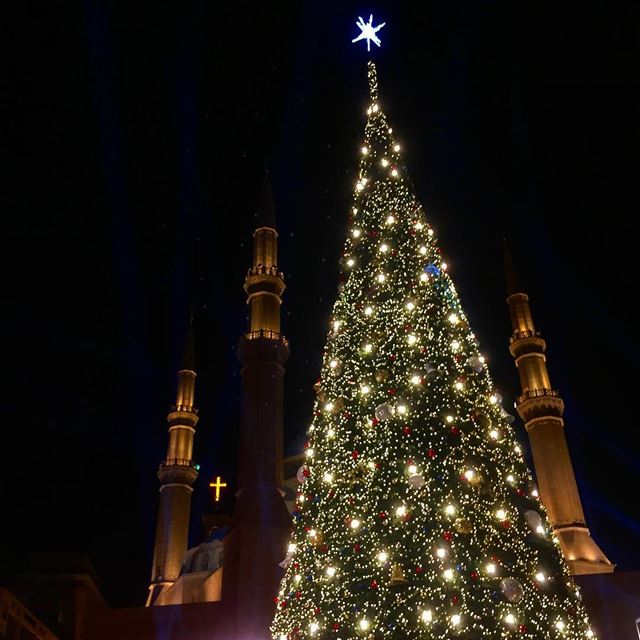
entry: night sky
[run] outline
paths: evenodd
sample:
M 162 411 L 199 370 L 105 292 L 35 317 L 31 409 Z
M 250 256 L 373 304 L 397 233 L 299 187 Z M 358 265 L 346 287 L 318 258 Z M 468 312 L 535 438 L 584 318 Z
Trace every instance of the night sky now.
M 358 15 L 384 20 L 383 47 L 376 51 L 382 103 L 404 151 L 409 174 L 438 236 L 465 309 L 509 411 L 519 390 L 517 374 L 507 348 L 510 325 L 505 302 L 502 237 L 511 243 L 537 324 L 547 341 L 549 374 L 566 402 L 566 433 L 588 525 L 596 541 L 619 569 L 640 569 L 640 469 L 638 439 L 638 239 L 633 230 L 638 208 L 640 2 L 530 3 L 434 0 L 411 3 L 87 2 L 17 3 L 4 18 L 10 29 L 2 93 L 5 170 L 2 223 L 4 401 L 0 474 L 2 509 L 0 568 L 6 572 L 24 568 L 30 551 L 87 551 L 103 581 L 103 592 L 112 606 L 143 605 L 150 571 L 157 501 L 156 468 L 167 450 L 166 414 L 172 401 L 189 309 L 194 308 L 197 350 L 199 423 L 194 454 L 202 469 L 193 498 L 192 544 L 201 542 L 200 516 L 212 507 L 207 482 L 218 473 L 233 483 L 240 383 L 235 348 L 248 320 L 242 283 L 251 258 L 250 241 L 265 166 L 270 167 L 280 238 L 280 264 L 287 280 L 282 323 L 292 349 L 286 376 L 286 441 L 290 453 L 298 450 L 310 418 L 331 306 L 337 293 L 339 256 L 344 238 L 366 108 L 366 46 L 351 44 Z M 515 423 L 524 444 L 527 438 L 519 418 Z

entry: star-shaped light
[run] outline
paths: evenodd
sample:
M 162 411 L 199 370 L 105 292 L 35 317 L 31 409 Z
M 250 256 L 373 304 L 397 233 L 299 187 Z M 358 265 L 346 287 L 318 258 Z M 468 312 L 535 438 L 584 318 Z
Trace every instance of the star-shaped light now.
M 361 16 L 356 23 L 361 31 L 360 35 L 352 40 L 352 44 L 365 38 L 367 42 L 367 50 L 370 51 L 370 42 L 372 41 L 379 47 L 381 44 L 380 38 L 375 34 L 387 23 L 383 23 L 375 27 L 373 25 L 373 17 L 371 14 L 369 20 L 366 24 Z

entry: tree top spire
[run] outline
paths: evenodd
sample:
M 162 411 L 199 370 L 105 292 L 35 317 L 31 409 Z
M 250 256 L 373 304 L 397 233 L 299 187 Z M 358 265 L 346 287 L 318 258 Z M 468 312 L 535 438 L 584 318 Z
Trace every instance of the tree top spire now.
M 367 73 L 368 77 L 369 89 L 370 96 L 372 100 L 377 100 L 378 96 L 378 89 L 377 70 L 375 64 L 372 60 L 368 60 L 368 69 Z

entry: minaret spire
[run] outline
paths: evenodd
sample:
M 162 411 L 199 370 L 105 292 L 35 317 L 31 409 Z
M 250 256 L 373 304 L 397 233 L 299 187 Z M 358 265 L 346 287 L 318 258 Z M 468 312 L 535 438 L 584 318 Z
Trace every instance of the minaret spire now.
M 195 407 L 195 347 L 192 313 L 189 322 L 181 365 L 178 375 L 176 400 L 167 417 L 169 428 L 169 441 L 165 460 L 161 463 L 157 473 L 160 484 L 160 495 L 153 562 L 148 597 L 146 605 L 162 604 L 160 595 L 172 586 L 179 576 L 182 562 L 188 546 L 188 540 L 192 487 L 198 475 L 197 467 L 192 460 L 194 434 L 198 418 L 198 411 Z
M 547 511 L 549 520 L 573 575 L 613 572 L 614 567 L 591 537 L 585 519 L 565 436 L 563 419 L 564 403 L 557 390 L 552 388 L 546 364 L 546 342 L 535 327 L 532 317 L 528 298 L 518 280 L 511 252 L 505 241 L 505 259 L 507 290 L 507 301 L 513 329 L 509 349 L 516 362 L 522 390 L 516 401 L 516 408 L 525 425 L 529 438 L 541 500 Z
M 291 518 L 283 497 L 283 405 L 284 365 L 289 355 L 288 342 L 281 333 L 280 308 L 285 287 L 283 275 L 278 266 L 277 253 L 277 236 L 270 181 L 268 173 L 263 184 L 253 239 L 253 263 L 247 274 L 244 286 L 249 307 L 249 331 L 240 338 L 237 354 L 241 364 L 242 393 L 237 500 L 225 542 L 222 597 L 237 606 L 237 637 L 259 639 L 268 637 L 268 628 L 274 612 L 274 601 L 283 572 L 280 563 L 285 556 L 288 537 L 291 529 Z

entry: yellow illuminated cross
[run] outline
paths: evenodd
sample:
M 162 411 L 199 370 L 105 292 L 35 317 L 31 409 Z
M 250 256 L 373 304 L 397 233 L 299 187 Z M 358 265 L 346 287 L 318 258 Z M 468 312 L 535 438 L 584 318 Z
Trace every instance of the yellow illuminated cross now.
M 215 489 L 215 500 L 217 503 L 220 499 L 220 490 L 225 487 L 227 487 L 227 483 L 222 482 L 220 476 L 219 476 L 217 477 L 216 478 L 216 482 L 210 482 L 209 486 Z

